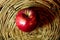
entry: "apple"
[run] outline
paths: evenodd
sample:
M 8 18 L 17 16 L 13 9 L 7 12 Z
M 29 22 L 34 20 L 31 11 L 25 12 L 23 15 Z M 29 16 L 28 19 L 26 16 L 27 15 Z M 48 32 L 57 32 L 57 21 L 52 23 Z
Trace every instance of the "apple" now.
M 33 12 L 35 11 L 29 8 L 24 8 L 26 9 L 19 10 L 17 13 L 16 18 L 15 22 L 16 20 L 16 24 L 19 29 L 25 32 L 29 32 L 35 29 L 37 25 L 36 14 L 37 13 Z

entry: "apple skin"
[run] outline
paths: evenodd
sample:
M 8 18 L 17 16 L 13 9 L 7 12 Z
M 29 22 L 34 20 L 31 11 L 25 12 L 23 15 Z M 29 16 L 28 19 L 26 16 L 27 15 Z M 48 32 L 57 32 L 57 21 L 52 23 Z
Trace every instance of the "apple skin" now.
M 19 10 L 16 16 L 16 20 L 15 20 L 17 27 L 21 30 L 25 32 L 30 32 L 35 29 L 37 25 L 36 14 L 32 9 L 26 8 L 25 9 Z

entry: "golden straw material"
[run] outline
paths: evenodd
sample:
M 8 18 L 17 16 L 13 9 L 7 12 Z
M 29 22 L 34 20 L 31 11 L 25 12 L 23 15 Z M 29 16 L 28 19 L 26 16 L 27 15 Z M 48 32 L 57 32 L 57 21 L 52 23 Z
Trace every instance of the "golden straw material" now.
M 54 1 L 54 0 L 0 0 L 0 40 L 59 40 L 60 37 L 60 5 L 59 5 L 60 1 L 58 0 L 57 1 Z M 38 6 L 38 7 L 41 6 L 48 9 L 50 13 L 51 12 L 52 15 L 55 15 L 55 19 L 52 21 L 53 22 L 46 25 L 43 25 L 43 27 L 38 27 L 34 30 L 32 32 L 24 32 L 20 30 L 16 27 L 16 24 L 15 24 L 15 17 L 18 11 L 22 9 L 27 8 L 32 6 Z M 54 11 L 53 13 L 52 11 Z M 50 9 L 52 9 L 50 10 Z M 53 10 L 51 11 L 51 10 Z M 55 14 L 54 13 L 55 13 Z M 39 25 L 38 26 L 39 26 Z

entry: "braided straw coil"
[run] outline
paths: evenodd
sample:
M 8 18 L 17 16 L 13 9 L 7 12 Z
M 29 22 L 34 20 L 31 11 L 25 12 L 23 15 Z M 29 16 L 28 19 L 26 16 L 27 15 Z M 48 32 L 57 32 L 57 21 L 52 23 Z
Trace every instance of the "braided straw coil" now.
M 60 14 L 60 4 L 59 6 L 60 1 L 58 0 L 57 1 L 51 0 L 0 0 L 0 40 L 59 40 L 60 36 L 60 18 L 59 20 Z M 23 32 L 16 27 L 15 21 L 15 17 L 18 11 L 25 8 L 31 7 L 32 6 L 38 6 L 43 7 L 47 9 L 48 9 L 49 13 L 50 11 L 53 16 L 54 14 L 55 19 L 52 21 L 53 22 L 46 25 L 43 25 L 43 27 L 38 27 L 34 30 L 31 32 Z M 51 10 L 52 10 L 52 11 L 51 12 Z M 55 12 L 52 12 L 53 11 Z

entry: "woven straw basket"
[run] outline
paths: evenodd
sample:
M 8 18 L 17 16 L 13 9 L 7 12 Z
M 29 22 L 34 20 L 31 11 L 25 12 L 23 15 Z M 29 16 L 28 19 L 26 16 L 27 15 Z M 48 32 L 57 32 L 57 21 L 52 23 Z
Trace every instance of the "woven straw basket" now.
M 60 2 L 59 0 L 0 0 L 0 40 L 59 40 L 60 38 L 60 18 L 59 20 L 60 14 L 60 4 L 59 6 Z M 51 14 L 55 16 L 55 19 L 50 23 L 46 25 L 43 25 L 43 27 L 38 27 L 31 32 L 24 32 L 20 30 L 16 27 L 15 21 L 15 17 L 18 11 L 22 9 L 30 7 L 31 6 L 41 6 L 47 8 L 51 13 Z M 51 8 L 52 11 L 50 11 Z M 51 12 L 54 11 L 53 13 Z

